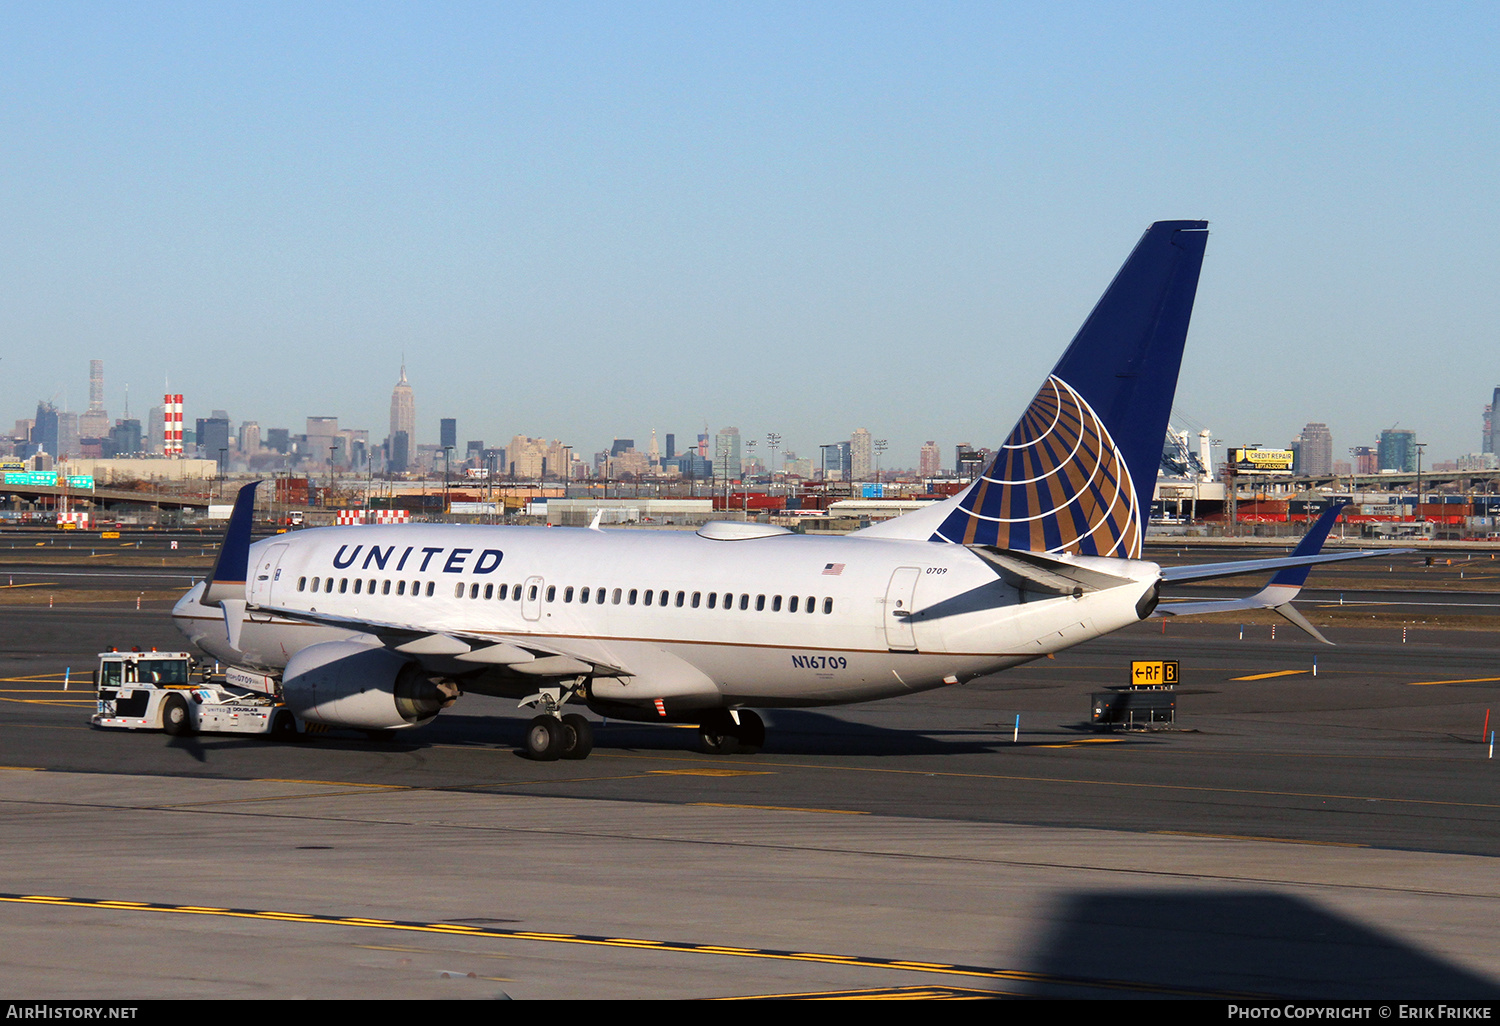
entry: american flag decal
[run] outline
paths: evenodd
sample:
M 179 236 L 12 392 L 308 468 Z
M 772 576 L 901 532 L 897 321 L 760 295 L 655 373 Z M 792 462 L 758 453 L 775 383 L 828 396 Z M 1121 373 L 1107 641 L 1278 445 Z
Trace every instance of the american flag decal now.
M 837 576 L 841 575 L 845 568 L 845 563 L 830 563 L 825 565 L 821 575 L 830 576 Z

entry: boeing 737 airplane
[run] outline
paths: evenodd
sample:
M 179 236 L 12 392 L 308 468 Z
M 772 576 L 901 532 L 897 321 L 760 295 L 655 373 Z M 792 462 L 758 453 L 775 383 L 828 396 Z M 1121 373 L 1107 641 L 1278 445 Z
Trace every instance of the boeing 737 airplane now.
M 1150 226 L 980 478 L 947 501 L 843 537 L 810 537 L 759 523 L 712 522 L 693 532 L 574 529 L 423 524 L 326 528 L 249 542 L 255 484 L 240 491 L 213 576 L 190 591 L 173 608 L 177 625 L 198 648 L 235 668 L 258 672 L 300 722 L 376 732 L 422 725 L 466 692 L 514 698 L 539 711 L 528 731 L 527 749 L 535 759 L 585 758 L 593 745 L 590 720 L 564 708 L 571 701 L 613 718 L 697 723 L 707 751 L 755 751 L 764 741 L 764 724 L 752 709 L 859 702 L 959 684 L 1058 652 L 1152 616 L 1269 607 L 1312 629 L 1289 604 L 1313 563 L 1374 553 L 1318 554 L 1337 509 L 1324 515 L 1292 557 L 1165 569 L 1139 556 L 1208 232 L 1206 222 L 1173 221 Z M 1278 569 L 1270 586 L 1250 598 L 1158 605 L 1164 584 Z

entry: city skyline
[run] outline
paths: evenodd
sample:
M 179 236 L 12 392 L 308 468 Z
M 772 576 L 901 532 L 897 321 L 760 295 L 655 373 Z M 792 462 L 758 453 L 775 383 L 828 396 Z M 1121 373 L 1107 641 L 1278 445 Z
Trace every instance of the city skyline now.
M 337 443 L 337 459 L 342 464 L 347 463 L 345 442 L 357 439 L 362 452 L 388 444 L 392 446 L 390 469 L 399 473 L 403 466 L 415 465 L 418 447 L 439 449 L 442 444 L 425 439 L 418 427 L 415 411 L 415 389 L 408 379 L 405 362 L 399 366 L 399 378 L 391 393 L 389 403 L 389 432 L 384 439 L 373 437 L 367 428 L 344 428 L 340 438 L 339 417 L 307 416 L 300 418 L 307 426 L 306 437 L 317 435 L 320 440 L 315 447 L 325 449 Z M 1373 438 L 1345 444 L 1334 439 L 1338 432 L 1331 431 L 1327 423 L 1309 421 L 1289 445 L 1299 453 L 1298 464 L 1304 473 L 1331 473 L 1335 464 L 1348 463 L 1360 441 L 1366 442 L 1373 451 L 1392 435 L 1411 436 L 1412 442 L 1421 441 L 1425 450 L 1432 446 L 1411 429 L 1383 428 Z M 55 406 L 48 400 L 40 400 L 37 409 L 50 408 L 59 421 L 50 437 L 104 437 L 86 435 L 80 429 L 89 416 L 104 416 L 108 410 L 106 378 L 101 360 L 91 358 L 88 362 L 89 402 L 87 410 L 82 413 Z M 868 428 L 860 427 L 852 430 L 847 438 L 838 441 L 849 446 L 850 469 L 854 480 L 874 479 L 874 448 L 884 443 L 884 438 L 875 443 Z M 225 419 L 224 429 L 241 450 L 247 427 L 258 445 L 263 442 L 259 418 L 237 417 L 229 422 L 224 407 L 215 405 L 209 418 L 189 416 L 185 422 L 201 425 L 206 421 Z M 740 451 L 738 427 L 721 429 L 716 449 L 727 436 L 733 439 L 729 463 L 735 466 L 754 457 L 769 468 L 770 450 L 766 451 L 763 458 L 754 454 L 758 437 L 753 430 L 746 435 L 751 449 Z M 142 426 L 138 436 L 145 446 L 161 449 L 164 405 L 150 407 L 150 421 Z M 1455 453 L 1429 452 L 1425 458 L 1428 467 L 1457 462 L 1492 450 L 1474 446 Z M 483 426 L 476 432 L 471 425 L 464 425 L 465 439 L 476 433 L 482 438 L 499 439 L 508 437 L 546 444 L 544 440 L 514 433 L 497 422 L 492 430 Z M 925 440 L 911 460 L 898 457 L 888 464 L 881 462 L 883 470 L 917 470 L 930 461 L 924 457 L 933 441 Z M 454 431 L 455 462 L 463 461 L 465 453 L 458 451 L 456 418 L 444 417 L 440 409 L 435 416 L 437 424 L 430 434 L 441 439 L 443 430 Z M 635 453 L 633 438 L 616 431 L 611 436 L 616 456 L 627 446 Z M 810 442 L 801 446 L 787 445 L 787 450 L 806 454 L 836 443 Z M 581 443 L 568 443 L 576 458 L 588 462 L 584 454 L 595 450 L 586 440 Z M 163 398 L 176 400 L 175 416 L 183 423 L 183 409 L 192 406 L 191 398 L 184 402 L 180 394 L 169 395 Z M 715 454 L 710 453 L 715 475 L 721 474 L 725 467 Z M 408 432 L 405 451 L 401 450 L 395 438 L 400 431 Z M 1489 426 L 1491 404 L 1482 404 L 1483 423 Z M 109 417 L 106 433 L 125 418 Z M 1216 459 L 1222 459 L 1224 444 L 1214 446 Z M 654 446 L 659 428 L 654 425 L 649 432 Z M 950 473 L 957 469 L 939 462 L 939 466 Z M 1403 466 L 1415 460 L 1402 455 Z M 782 445 L 779 431 L 776 445 Z M 26 418 L 16 418 L 19 426 Z M 934 446 L 934 451 L 941 452 L 941 446 Z M 1481 446 L 1488 436 L 1480 438 Z
M 175 393 L 276 426 L 327 413 L 377 432 L 401 353 L 415 382 L 476 434 L 605 439 L 618 432 L 738 423 L 749 440 L 775 430 L 802 453 L 865 424 L 907 465 L 928 437 L 996 445 L 1148 222 L 1202 216 L 1213 231 L 1178 390 L 1178 409 L 1231 445 L 1286 440 L 1306 421 L 1325 421 L 1338 439 L 1369 442 L 1394 423 L 1415 427 L 1433 455 L 1475 451 L 1469 397 L 1453 395 L 1452 370 L 1500 381 L 1493 343 L 1498 205 L 1489 182 L 1500 142 L 1492 127 L 1500 10 L 1482 6 L 1011 8 L 917 4 L 793 8 L 587 7 L 586 17 L 544 7 L 184 8 L 146 3 L 124 7 L 13 6 L 0 13 L 0 110 L 11 129 L 0 181 L 8 197 L 0 407 L 26 417 L 41 397 L 82 412 L 88 358 L 141 397 Z

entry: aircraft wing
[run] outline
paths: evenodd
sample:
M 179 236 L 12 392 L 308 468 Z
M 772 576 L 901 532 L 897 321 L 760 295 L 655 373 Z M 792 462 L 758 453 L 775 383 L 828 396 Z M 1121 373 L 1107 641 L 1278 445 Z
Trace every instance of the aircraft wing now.
M 1292 603 L 1304 584 L 1312 566 L 1324 563 L 1405 553 L 1413 550 L 1371 550 L 1348 553 L 1322 554 L 1320 550 L 1332 526 L 1348 503 L 1339 503 L 1325 510 L 1289 557 L 1162 568 L 1161 580 L 1165 584 L 1229 577 L 1273 569 L 1278 571 L 1262 590 L 1246 598 L 1162 601 L 1152 615 L 1159 617 L 1186 616 L 1269 608 L 1322 643 L 1333 644 L 1295 609 Z
M 343 628 L 374 636 L 385 646 L 424 663 L 440 663 L 451 671 L 452 663 L 471 664 L 474 669 L 503 666 L 516 673 L 540 677 L 621 676 L 630 673 L 624 668 L 553 644 L 540 644 L 531 636 L 516 637 L 458 630 L 431 631 L 406 624 L 267 606 L 255 606 L 257 611 L 300 622 Z

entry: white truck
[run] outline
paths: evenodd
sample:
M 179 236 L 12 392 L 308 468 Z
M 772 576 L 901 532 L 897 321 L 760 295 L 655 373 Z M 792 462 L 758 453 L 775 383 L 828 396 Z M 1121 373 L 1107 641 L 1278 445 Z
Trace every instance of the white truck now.
M 264 734 L 285 740 L 299 734 L 296 717 L 277 697 L 230 683 L 211 680 L 205 673 L 198 682 L 193 682 L 193 656 L 185 652 L 112 651 L 100 654 L 95 676 L 97 708 L 89 723 L 97 728 L 158 729 L 179 737 L 202 732 Z

